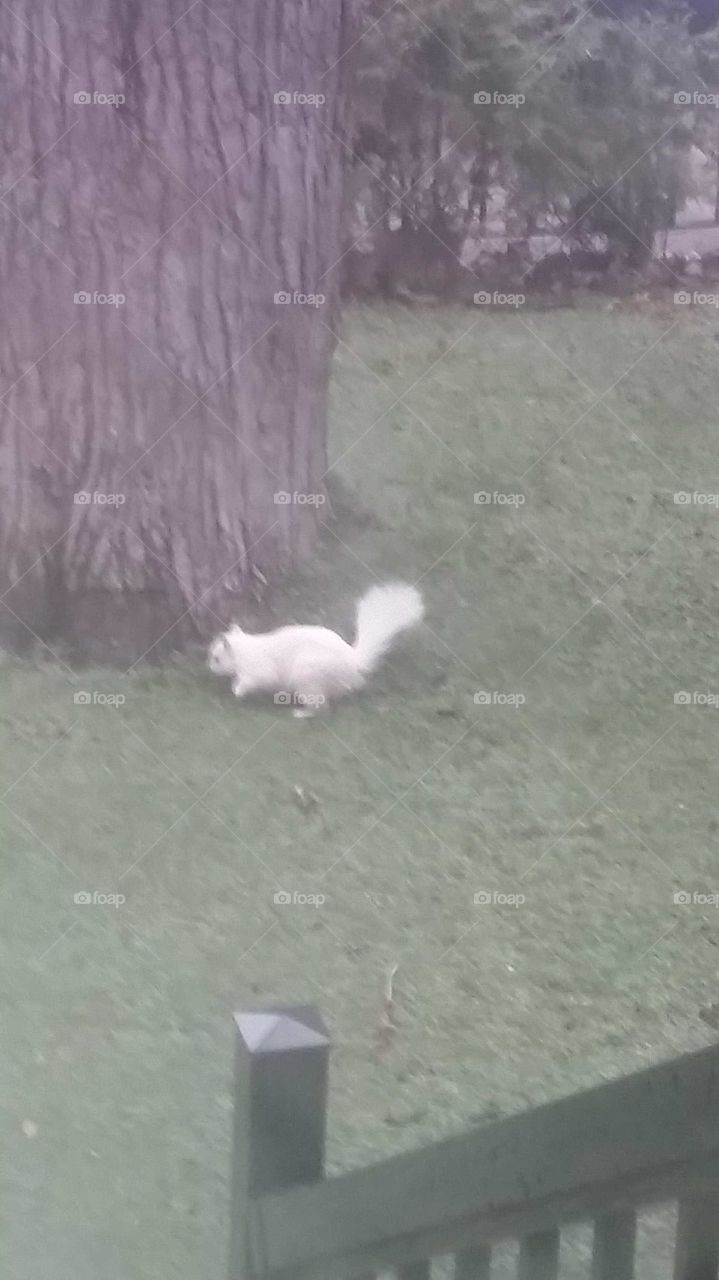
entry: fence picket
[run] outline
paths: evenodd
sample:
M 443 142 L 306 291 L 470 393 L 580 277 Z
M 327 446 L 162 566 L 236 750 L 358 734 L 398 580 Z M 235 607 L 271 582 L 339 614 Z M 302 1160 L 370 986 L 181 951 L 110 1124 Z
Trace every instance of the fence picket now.
M 518 1280 L 557 1280 L 558 1273 L 560 1234 L 558 1228 L 536 1232 L 524 1238 L 521 1242 L 518 1271 Z
M 719 1273 L 719 1190 L 715 1198 L 694 1198 L 680 1202 L 676 1238 L 674 1269 L 674 1280 L 716 1280 Z
M 460 1252 L 455 1256 L 454 1275 L 454 1280 L 490 1280 L 491 1260 L 491 1249 L 483 1245 Z
M 633 1280 L 635 1272 L 636 1213 L 629 1211 L 615 1211 L 604 1215 L 596 1220 L 594 1226 L 592 1269 L 592 1280 Z
M 430 1260 L 423 1260 L 416 1262 L 412 1262 L 400 1265 L 396 1269 L 397 1280 L 430 1280 L 431 1263 Z

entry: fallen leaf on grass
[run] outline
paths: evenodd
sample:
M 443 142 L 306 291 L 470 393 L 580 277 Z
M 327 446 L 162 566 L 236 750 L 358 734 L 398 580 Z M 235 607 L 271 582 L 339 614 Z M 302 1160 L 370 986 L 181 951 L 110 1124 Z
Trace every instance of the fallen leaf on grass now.
M 376 1033 L 376 1047 L 375 1052 L 378 1060 L 384 1056 L 391 1046 L 398 1029 L 393 1019 L 394 1009 L 394 995 L 393 986 L 395 976 L 398 970 L 398 966 L 394 965 L 387 977 L 384 988 L 383 1001 L 379 1022 Z
M 321 808 L 321 802 L 315 793 L 307 790 L 303 786 L 296 785 L 292 788 L 294 801 L 298 808 L 304 813 L 311 813 L 315 812 Z
M 719 1003 L 714 1003 L 699 1009 L 699 1016 L 704 1022 L 715 1030 L 719 1030 Z

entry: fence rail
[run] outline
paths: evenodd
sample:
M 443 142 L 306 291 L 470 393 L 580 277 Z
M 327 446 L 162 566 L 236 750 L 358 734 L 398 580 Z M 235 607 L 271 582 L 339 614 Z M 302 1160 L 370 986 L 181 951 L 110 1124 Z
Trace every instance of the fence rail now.
M 364 1280 L 393 1267 L 401 1280 L 427 1280 L 432 1257 L 454 1254 L 456 1280 L 492 1280 L 492 1245 L 508 1239 L 520 1240 L 517 1280 L 557 1280 L 561 1227 L 572 1220 L 594 1223 L 592 1280 L 633 1280 L 637 1210 L 661 1202 L 679 1203 L 673 1280 L 717 1280 L 719 1253 L 719 1047 L 704 1050 L 380 1163 L 325 1180 L 323 1171 L 329 1040 L 317 1011 L 306 1007 L 237 1014 L 235 1114 L 230 1280 Z

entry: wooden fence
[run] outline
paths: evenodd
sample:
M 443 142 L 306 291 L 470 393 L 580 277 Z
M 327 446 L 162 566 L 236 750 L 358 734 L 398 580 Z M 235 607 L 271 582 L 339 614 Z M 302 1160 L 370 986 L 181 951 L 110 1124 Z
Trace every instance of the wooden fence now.
M 574 1220 L 593 1223 L 592 1280 L 633 1280 L 637 1210 L 664 1202 L 678 1203 L 673 1280 L 717 1280 L 719 1251 L 719 1047 L 704 1050 L 406 1154 L 337 1177 L 323 1178 L 329 1039 L 318 1012 L 302 1007 L 236 1014 L 236 1067 L 230 1280 L 364 1280 L 393 1269 L 401 1280 L 428 1280 L 431 1258 L 453 1255 L 455 1280 L 491 1280 L 493 1244 L 519 1239 L 518 1280 L 557 1280 L 561 1226 Z

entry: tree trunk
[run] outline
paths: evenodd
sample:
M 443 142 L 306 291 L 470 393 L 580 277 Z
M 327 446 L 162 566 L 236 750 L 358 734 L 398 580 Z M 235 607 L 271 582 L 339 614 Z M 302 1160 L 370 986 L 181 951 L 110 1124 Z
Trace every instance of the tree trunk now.
M 326 464 L 326 391 L 334 340 L 344 129 L 344 93 L 350 0 L 214 0 L 211 7 L 182 0 L 62 0 L 61 4 L 19 0 L 0 10 L 0 82 L 4 159 L 0 205 L 0 272 L 4 320 L 0 342 L 0 639 L 18 646 L 24 638 L 65 636 L 84 657 L 125 662 L 159 654 L 220 629 L 254 585 L 306 555 L 316 536 Z

